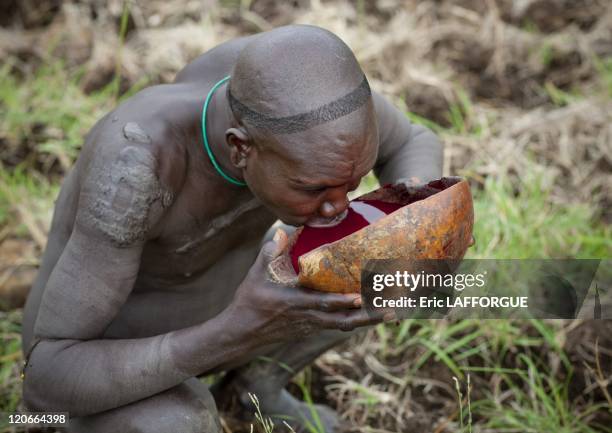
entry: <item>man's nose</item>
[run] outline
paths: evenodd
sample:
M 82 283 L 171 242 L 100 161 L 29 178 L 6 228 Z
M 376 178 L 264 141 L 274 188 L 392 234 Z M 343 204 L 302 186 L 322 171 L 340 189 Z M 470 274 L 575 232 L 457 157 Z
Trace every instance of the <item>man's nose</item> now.
M 320 207 L 320 215 L 326 218 L 331 218 L 336 216 L 340 214 L 345 211 L 348 207 L 349 201 L 347 196 L 347 192 L 344 187 L 341 191 L 339 190 L 327 195 Z

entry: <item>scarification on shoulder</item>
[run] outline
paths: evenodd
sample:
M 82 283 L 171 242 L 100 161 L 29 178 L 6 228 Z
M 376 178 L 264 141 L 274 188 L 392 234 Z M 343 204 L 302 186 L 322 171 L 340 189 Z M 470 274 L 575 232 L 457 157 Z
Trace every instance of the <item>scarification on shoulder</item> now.
M 171 205 L 174 199 L 173 193 L 162 186 L 157 174 L 157 164 L 154 156 L 148 149 L 137 146 L 129 146 L 122 149 L 107 174 L 102 175 L 97 181 L 99 183 L 95 188 L 97 195 L 91 202 L 90 208 L 86 213 L 91 218 L 90 225 L 99 230 L 111 241 L 117 246 L 124 247 L 145 239 L 148 229 L 157 219 L 163 210 Z

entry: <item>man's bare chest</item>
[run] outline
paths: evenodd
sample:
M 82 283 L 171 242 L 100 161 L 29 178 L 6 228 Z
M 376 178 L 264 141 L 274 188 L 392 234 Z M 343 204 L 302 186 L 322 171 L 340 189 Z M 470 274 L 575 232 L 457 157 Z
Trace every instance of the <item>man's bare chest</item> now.
M 226 211 L 200 217 L 204 213 L 196 206 L 183 206 L 167 222 L 168 227 L 160 237 L 147 243 L 143 252 L 140 273 L 142 277 L 148 277 L 173 282 L 186 282 L 200 277 L 232 251 L 242 248 L 251 248 L 260 242 L 268 228 L 273 224 L 275 218 L 255 197 L 242 202 Z

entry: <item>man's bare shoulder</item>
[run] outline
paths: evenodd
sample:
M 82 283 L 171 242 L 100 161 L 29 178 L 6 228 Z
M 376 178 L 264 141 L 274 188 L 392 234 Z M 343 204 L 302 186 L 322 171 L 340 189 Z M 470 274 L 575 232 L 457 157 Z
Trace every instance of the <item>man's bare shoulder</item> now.
M 83 199 L 79 201 L 79 221 L 95 232 L 102 232 L 120 246 L 151 235 L 150 229 L 158 222 L 181 192 L 187 176 L 190 154 L 199 148 L 200 132 L 198 128 L 201 102 L 197 94 L 182 83 L 150 87 L 131 97 L 99 121 L 91 131 L 81 152 L 76 168 L 78 175 L 78 188 Z
M 163 207 L 169 206 L 172 197 L 176 198 L 180 194 L 188 175 L 194 154 L 201 151 L 201 140 L 200 119 L 203 100 L 211 86 L 222 76 L 229 74 L 241 50 L 249 41 L 250 37 L 231 40 L 216 47 L 200 56 L 181 71 L 173 83 L 147 87 L 126 100 L 98 122 L 89 135 L 80 156 L 78 167 L 81 191 L 90 189 L 92 194 L 104 195 L 109 189 L 129 184 L 133 195 L 135 191 L 146 194 L 157 194 L 161 190 L 165 191 L 162 202 Z M 141 201 L 151 201 L 152 197 L 144 196 Z M 120 222 L 113 221 L 113 227 Z M 104 191 L 98 191 L 100 185 Z
M 178 85 L 162 85 L 147 88 L 127 100 L 99 121 L 88 136 L 81 154 L 83 161 L 82 165 L 90 167 L 112 164 L 114 159 L 120 154 L 130 151 L 145 155 L 158 166 L 171 162 L 177 173 L 183 169 L 186 156 L 185 141 L 191 137 L 191 131 L 182 130 L 182 125 L 188 125 L 191 118 L 197 116 L 195 102 L 192 107 L 186 107 L 187 101 L 181 101 L 181 95 L 190 93 Z M 180 183 L 179 178 L 170 183 Z

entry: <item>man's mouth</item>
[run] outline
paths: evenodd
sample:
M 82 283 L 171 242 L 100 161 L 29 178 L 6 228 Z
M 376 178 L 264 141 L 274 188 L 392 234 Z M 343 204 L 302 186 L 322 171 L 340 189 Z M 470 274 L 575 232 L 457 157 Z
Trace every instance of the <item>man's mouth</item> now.
M 310 219 L 304 224 L 307 226 L 316 228 L 331 227 L 335 226 L 341 223 L 345 219 L 348 214 L 348 208 L 346 210 L 332 218 L 322 218 L 318 217 L 316 218 Z

